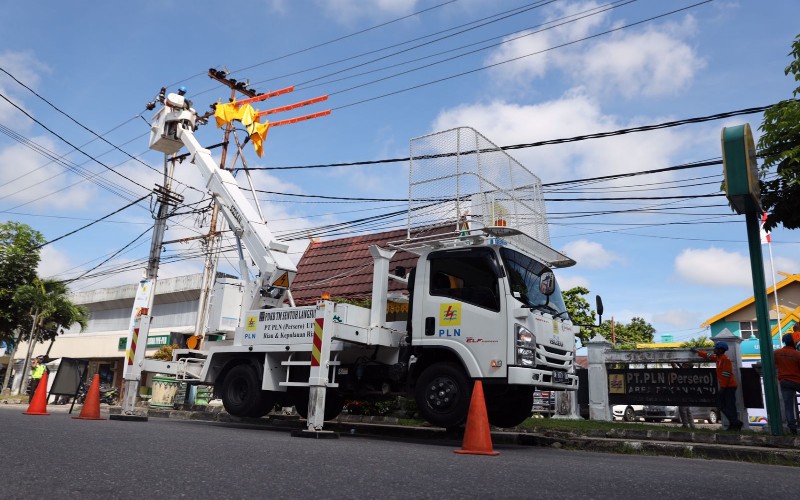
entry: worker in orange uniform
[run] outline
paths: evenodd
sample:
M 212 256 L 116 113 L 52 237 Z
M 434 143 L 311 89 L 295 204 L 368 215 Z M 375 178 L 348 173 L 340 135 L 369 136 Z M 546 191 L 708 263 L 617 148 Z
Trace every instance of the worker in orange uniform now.
M 736 396 L 737 382 L 733 372 L 733 368 L 731 360 L 725 354 L 729 347 L 727 343 L 723 341 L 716 341 L 713 347 L 713 353 L 710 354 L 696 348 L 692 348 L 700 357 L 715 362 L 718 385 L 719 385 L 718 402 L 722 412 L 727 418 L 729 423 L 728 430 L 737 431 L 741 430 L 743 423 L 738 417 L 736 406 Z
M 796 394 L 800 389 L 800 353 L 796 349 L 795 342 L 791 333 L 786 333 L 782 338 L 784 346 L 774 352 L 775 365 L 777 370 L 780 389 L 784 405 L 784 412 L 788 427 L 791 433 L 797 435 L 797 421 L 795 413 L 797 405 Z
M 795 345 L 795 349 L 800 349 L 800 323 L 795 323 L 793 326 L 793 330 L 791 334 L 793 341 Z

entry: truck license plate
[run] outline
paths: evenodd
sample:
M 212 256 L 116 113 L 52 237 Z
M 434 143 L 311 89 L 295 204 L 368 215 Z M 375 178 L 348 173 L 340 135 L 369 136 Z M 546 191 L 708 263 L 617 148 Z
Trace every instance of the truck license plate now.
M 553 383 L 565 383 L 568 381 L 568 377 L 566 372 L 562 371 L 554 371 L 552 377 Z

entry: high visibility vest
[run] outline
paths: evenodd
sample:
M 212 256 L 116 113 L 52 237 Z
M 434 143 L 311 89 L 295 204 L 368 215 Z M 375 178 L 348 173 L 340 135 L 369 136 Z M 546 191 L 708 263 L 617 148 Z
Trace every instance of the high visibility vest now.
M 43 364 L 40 364 L 36 366 L 36 367 L 32 369 L 31 378 L 36 379 L 41 379 L 43 375 L 46 368 Z

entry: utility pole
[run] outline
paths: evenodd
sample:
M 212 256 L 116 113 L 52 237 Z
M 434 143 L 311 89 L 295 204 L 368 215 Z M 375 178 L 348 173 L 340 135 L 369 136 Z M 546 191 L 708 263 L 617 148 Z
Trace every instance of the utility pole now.
M 198 309 L 194 335 L 201 338 L 201 346 L 204 341 L 210 303 L 210 292 L 215 280 L 219 247 L 221 243 L 221 235 L 217 230 L 219 210 L 218 204 L 214 202 L 211 215 L 209 232 L 204 238 L 203 244 L 206 248 L 206 256 L 201 287 L 198 302 Z M 209 77 L 231 89 L 230 100 L 235 100 L 237 91 L 249 97 L 255 97 L 257 92 L 247 87 L 248 82 L 240 82 L 234 79 L 228 79 L 226 73 L 212 69 L 209 70 Z M 225 128 L 219 167 L 224 170 L 226 164 L 228 144 L 233 127 L 232 123 L 228 123 Z M 240 279 L 244 280 L 248 277 L 242 276 Z
M 175 158 L 169 159 L 165 156 L 163 186 L 156 185 L 155 191 L 159 205 L 152 238 L 149 257 L 144 279 L 140 283 L 134 303 L 134 310 L 132 314 L 132 329 L 129 333 L 123 374 L 124 378 L 122 401 L 122 414 L 111 416 L 117 419 L 140 419 L 135 414 L 135 404 L 141 378 L 141 371 L 133 368 L 143 361 L 145 354 L 160 261 L 160 257 L 169 209 L 182 202 L 183 198 L 171 192 L 171 188 L 175 165 Z

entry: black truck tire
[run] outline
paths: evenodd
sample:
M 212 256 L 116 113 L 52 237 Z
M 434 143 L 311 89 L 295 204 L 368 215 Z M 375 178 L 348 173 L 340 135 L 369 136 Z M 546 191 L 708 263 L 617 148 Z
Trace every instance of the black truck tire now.
M 467 419 L 472 391 L 471 382 L 460 366 L 452 363 L 437 363 L 429 366 L 422 372 L 416 384 L 415 397 L 418 409 L 423 418 L 435 426 L 450 428 L 461 426 Z

